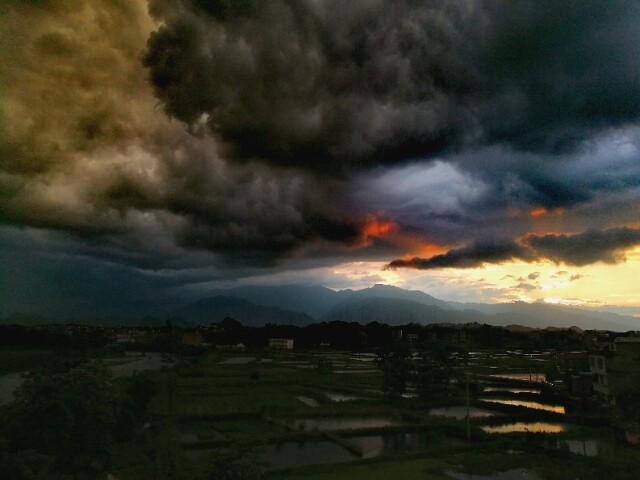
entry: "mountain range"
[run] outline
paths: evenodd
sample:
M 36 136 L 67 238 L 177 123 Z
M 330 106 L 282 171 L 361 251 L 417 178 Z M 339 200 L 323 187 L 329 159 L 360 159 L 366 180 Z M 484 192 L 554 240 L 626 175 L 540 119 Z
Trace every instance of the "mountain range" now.
M 491 304 L 449 302 L 436 298 L 421 291 L 403 289 L 386 285 L 378 285 L 360 290 L 345 290 L 335 291 L 319 285 L 284 285 L 280 286 L 242 286 L 231 289 L 211 291 L 207 297 L 172 311 L 171 316 L 189 323 L 203 324 L 219 321 L 226 317 L 232 317 L 246 325 L 258 326 L 268 323 L 303 325 L 320 321 L 340 321 L 366 323 L 373 321 L 395 325 L 410 323 L 426 324 L 435 323 L 447 323 L 456 324 L 477 322 L 500 326 L 517 325 L 532 328 L 545 328 L 551 326 L 561 328 L 579 327 L 583 329 L 598 329 L 618 331 L 637 330 L 640 326 L 640 318 L 593 310 L 540 303 L 528 303 L 522 302 Z

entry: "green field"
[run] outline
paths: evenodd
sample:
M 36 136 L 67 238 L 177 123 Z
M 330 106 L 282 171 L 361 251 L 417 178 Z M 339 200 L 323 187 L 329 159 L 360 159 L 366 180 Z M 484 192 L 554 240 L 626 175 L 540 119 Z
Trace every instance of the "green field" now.
M 429 408 L 435 405 L 416 398 L 387 399 L 381 394 L 382 374 L 372 364 L 347 353 L 272 353 L 256 352 L 236 353 L 209 351 L 197 357 L 183 359 L 172 369 L 150 374 L 160 387 L 151 405 L 152 423 L 170 430 L 171 451 L 178 452 L 185 470 L 201 471 L 207 462 L 226 451 L 241 448 L 262 467 L 268 467 L 270 461 L 290 450 L 292 457 L 306 458 L 264 473 L 267 479 L 436 479 L 452 478 L 444 473 L 451 470 L 482 474 L 525 468 L 548 480 L 572 478 L 599 478 L 610 468 L 609 479 L 625 479 L 640 466 L 640 457 L 635 450 L 613 443 L 609 430 L 587 429 L 575 424 L 562 434 L 486 434 L 478 428 L 484 419 L 473 419 L 471 428 L 472 440 L 466 441 L 466 421 L 428 415 Z M 530 369 L 530 361 L 486 357 L 475 368 L 477 374 L 486 374 L 490 365 L 499 365 L 501 371 L 524 372 Z M 572 453 L 559 442 L 577 437 L 598 441 L 599 457 L 591 458 Z M 114 471 L 120 479 L 142 478 L 139 468 L 124 467 L 132 461 L 123 459 L 120 470 L 114 463 Z M 447 398 L 437 400 L 437 405 L 463 405 L 465 396 L 461 387 Z M 325 393 L 359 397 L 350 401 L 332 402 Z M 367 451 L 364 439 L 384 448 L 375 454 Z M 374 423 L 361 430 L 351 430 L 353 420 Z M 416 444 L 397 445 L 395 439 L 413 439 Z M 337 450 L 341 456 L 335 463 L 328 463 Z M 316 401 L 311 407 L 296 397 Z M 330 421 L 329 431 L 317 427 Z M 540 372 L 549 366 L 539 361 Z M 389 425 L 377 425 L 375 421 L 386 421 Z M 570 425 L 573 419 L 563 418 Z M 253 360 L 242 363 L 248 356 Z
M 32 349 L 10 348 L 0 348 L 0 374 L 10 373 L 24 371 L 44 364 L 56 356 L 52 350 L 44 349 Z

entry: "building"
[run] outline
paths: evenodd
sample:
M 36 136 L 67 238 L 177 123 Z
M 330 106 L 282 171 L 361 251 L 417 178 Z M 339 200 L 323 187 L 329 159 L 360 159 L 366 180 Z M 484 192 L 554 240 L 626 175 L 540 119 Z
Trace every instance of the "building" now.
M 294 339 L 276 338 L 270 338 L 269 341 L 269 349 L 280 350 L 292 350 L 294 345 Z
M 599 350 L 589 355 L 589 365 L 590 371 L 594 376 L 593 388 L 600 398 L 601 403 L 605 405 L 616 405 L 616 395 L 625 393 L 630 388 L 635 388 L 633 379 L 640 380 L 640 337 L 618 337 Z
M 194 330 L 185 330 L 182 335 L 181 341 L 183 345 L 188 345 L 192 346 L 199 347 L 203 346 L 204 342 L 204 338 L 201 332 Z
M 418 342 L 419 338 L 417 334 L 413 333 L 408 333 L 406 336 L 406 338 L 407 342 L 412 343 Z

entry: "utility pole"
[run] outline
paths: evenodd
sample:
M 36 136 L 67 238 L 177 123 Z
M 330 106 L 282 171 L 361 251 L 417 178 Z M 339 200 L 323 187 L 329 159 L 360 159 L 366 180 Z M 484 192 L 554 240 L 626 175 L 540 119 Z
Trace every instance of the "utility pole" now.
M 470 408 L 469 387 L 469 372 L 465 372 L 466 388 L 466 403 L 467 411 L 466 415 L 467 425 L 467 441 L 470 441 Z

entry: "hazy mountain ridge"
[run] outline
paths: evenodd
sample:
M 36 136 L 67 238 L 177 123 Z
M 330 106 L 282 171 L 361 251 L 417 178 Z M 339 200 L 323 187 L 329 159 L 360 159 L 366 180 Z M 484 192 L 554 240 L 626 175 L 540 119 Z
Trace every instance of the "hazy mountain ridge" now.
M 419 291 L 384 285 L 376 285 L 367 289 L 334 291 L 319 285 L 286 285 L 282 286 L 248 286 L 225 290 L 215 290 L 216 294 L 241 299 L 262 308 L 276 308 L 289 315 L 303 314 L 310 321 L 352 321 L 362 323 L 374 321 L 395 325 L 406 323 L 468 323 L 477 322 L 500 326 L 516 324 L 531 328 L 557 327 L 562 328 L 579 327 L 583 329 L 603 329 L 624 331 L 640 328 L 640 320 L 633 317 L 549 304 L 520 302 L 495 304 L 448 302 Z M 260 324 L 274 321 L 272 311 L 265 315 L 257 307 L 256 318 L 247 324 Z M 283 318 L 279 323 L 291 323 Z
M 207 324 L 220 321 L 226 317 L 232 317 L 245 325 L 254 326 L 259 326 L 269 323 L 300 325 L 306 325 L 314 322 L 313 318 L 303 313 L 272 307 L 257 305 L 249 301 L 229 296 L 217 296 L 199 300 L 172 312 L 172 316 L 188 322 L 194 322 L 200 324 Z
M 259 326 L 269 323 L 300 325 L 321 321 L 346 321 L 366 324 L 372 321 L 394 325 L 410 323 L 428 324 L 433 323 L 445 323 L 456 324 L 477 322 L 498 326 L 518 325 L 528 328 L 544 328 L 548 327 L 615 330 L 623 331 L 640 329 L 640 318 L 539 302 L 533 303 L 518 302 L 493 304 L 449 302 L 436 298 L 421 291 L 403 289 L 385 285 L 378 285 L 360 290 L 348 290 L 335 291 L 320 285 L 293 285 L 275 286 L 241 286 L 230 289 L 210 291 L 207 297 L 166 312 L 162 318 L 171 318 L 174 323 L 183 325 L 204 324 L 221 321 L 224 317 L 231 317 L 248 326 Z M 13 323 L 36 324 L 60 322 L 64 320 L 28 315 L 13 315 L 0 321 L 0 323 Z M 133 320 L 106 319 L 98 322 L 104 324 L 133 324 Z M 156 323 L 163 321 L 156 315 Z M 99 321 L 87 319 L 91 324 Z M 22 319 L 26 322 L 15 321 Z
M 400 298 L 366 296 L 359 298 L 350 298 L 335 307 L 322 318 L 323 321 L 352 321 L 365 324 L 372 321 L 394 325 L 400 325 L 410 323 L 426 324 L 437 323 L 470 323 L 476 321 L 483 322 L 486 317 L 480 313 L 481 319 L 476 313 L 458 311 L 451 309 L 444 309 L 436 305 L 431 305 Z

